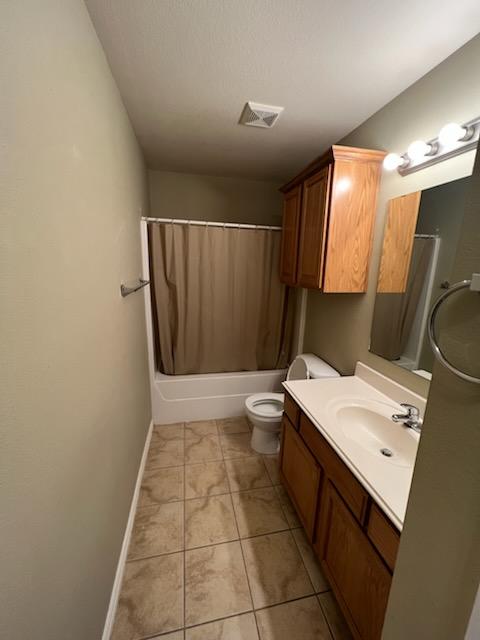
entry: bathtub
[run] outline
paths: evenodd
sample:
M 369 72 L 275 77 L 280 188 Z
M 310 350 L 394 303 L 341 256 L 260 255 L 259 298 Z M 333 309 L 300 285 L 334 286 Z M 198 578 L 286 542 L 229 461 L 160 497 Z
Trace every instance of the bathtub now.
M 172 422 L 230 417 L 245 414 L 244 402 L 246 398 L 253 393 L 266 392 L 278 392 L 282 390 L 281 384 L 286 375 L 286 370 L 269 370 L 262 371 L 171 376 L 156 372 L 151 383 L 152 415 L 154 424 L 164 424 Z

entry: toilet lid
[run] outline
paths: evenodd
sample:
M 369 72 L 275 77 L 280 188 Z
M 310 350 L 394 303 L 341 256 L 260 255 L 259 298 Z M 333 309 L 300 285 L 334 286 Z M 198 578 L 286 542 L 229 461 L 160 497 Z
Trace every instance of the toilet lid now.
M 281 393 L 259 393 L 248 397 L 246 401 L 246 408 L 253 414 L 255 414 L 261 417 L 270 418 L 280 418 L 283 411 L 284 395 Z

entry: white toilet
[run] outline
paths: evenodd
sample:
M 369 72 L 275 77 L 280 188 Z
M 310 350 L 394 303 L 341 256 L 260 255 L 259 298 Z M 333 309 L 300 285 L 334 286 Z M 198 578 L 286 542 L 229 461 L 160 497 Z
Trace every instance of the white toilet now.
M 280 444 L 279 439 L 283 409 L 284 393 L 258 393 L 248 397 L 245 402 L 247 416 L 253 427 L 251 442 L 252 448 L 259 453 L 266 454 L 275 454 L 279 449 Z M 339 373 L 324 361 L 313 354 L 301 354 L 294 359 L 287 372 L 286 380 L 315 379 L 333 377 L 339 377 Z

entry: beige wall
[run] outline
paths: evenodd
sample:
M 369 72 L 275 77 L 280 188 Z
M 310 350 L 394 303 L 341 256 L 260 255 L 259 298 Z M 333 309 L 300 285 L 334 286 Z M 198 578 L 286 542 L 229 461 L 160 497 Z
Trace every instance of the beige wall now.
M 480 582 L 480 387 L 456 377 L 437 362 L 434 366 L 433 375 L 408 506 L 384 628 L 383 640 L 463 640 L 476 593 Z M 457 293 L 442 313 L 444 320 L 441 331 L 442 344 L 453 362 L 473 375 L 480 376 L 480 318 L 478 297 L 470 292 Z M 467 199 L 464 222 L 452 276 L 455 281 L 470 278 L 472 273 L 480 271 L 480 154 L 476 161 L 472 187 Z
M 140 269 L 139 217 L 146 211 L 146 174 L 136 140 L 85 7 L 81 0 L 23 0 L 0 4 L 0 91 L 2 106 L 0 149 L 1 334 L 0 525 L 0 637 L 10 640 L 95 640 L 100 639 L 150 415 L 143 296 L 119 297 L 120 280 L 138 277 Z
M 365 295 L 327 294 L 309 292 L 305 342 L 305 349 L 323 357 L 344 374 L 352 374 L 356 361 L 360 360 L 421 394 L 426 394 L 428 389 L 427 381 L 368 352 L 370 331 L 387 201 L 393 197 L 446 182 L 471 174 L 475 152 L 471 152 L 402 178 L 397 172 L 384 172 L 379 198 L 368 290 Z M 480 75 L 477 70 L 480 57 L 480 35 L 454 54 L 395 99 L 341 141 L 342 144 L 400 152 L 404 152 L 412 140 L 433 138 L 445 123 L 452 121 L 464 122 L 480 115 Z
M 161 171 L 149 171 L 149 185 L 151 208 L 151 216 L 160 217 L 257 224 L 281 225 L 282 201 L 278 189 L 280 183 L 232 178 Z

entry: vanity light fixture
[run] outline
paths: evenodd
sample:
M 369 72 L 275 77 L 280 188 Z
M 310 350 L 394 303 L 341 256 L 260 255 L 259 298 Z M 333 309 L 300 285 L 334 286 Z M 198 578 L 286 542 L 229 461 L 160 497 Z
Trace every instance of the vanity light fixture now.
M 438 137 L 427 141 L 416 140 L 409 145 L 407 152 L 401 155 L 396 153 L 389 153 L 385 158 L 383 164 L 386 170 L 391 171 L 396 169 L 403 176 L 476 148 L 480 137 L 480 116 L 462 125 L 453 122 L 446 124 L 440 131 Z

